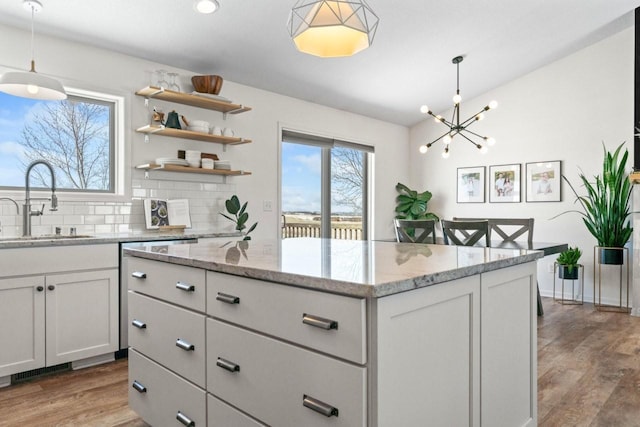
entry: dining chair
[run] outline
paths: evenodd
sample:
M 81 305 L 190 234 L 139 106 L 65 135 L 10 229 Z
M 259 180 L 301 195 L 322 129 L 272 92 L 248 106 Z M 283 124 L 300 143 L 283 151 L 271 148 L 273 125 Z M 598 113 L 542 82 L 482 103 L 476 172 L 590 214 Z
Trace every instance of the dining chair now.
M 488 220 L 490 239 L 491 240 L 497 237 L 496 236 L 504 242 L 511 242 L 526 234 L 527 243 L 531 244 L 533 240 L 534 218 L 464 218 L 454 217 L 453 221 L 471 221 Z
M 414 243 L 436 243 L 435 222 L 434 220 L 409 220 L 395 219 L 394 222 L 397 242 Z
M 488 221 L 486 220 L 468 221 L 459 221 L 441 220 L 445 244 L 449 245 L 470 246 L 474 246 L 484 238 L 484 245 L 489 248 L 490 244 L 490 235 Z

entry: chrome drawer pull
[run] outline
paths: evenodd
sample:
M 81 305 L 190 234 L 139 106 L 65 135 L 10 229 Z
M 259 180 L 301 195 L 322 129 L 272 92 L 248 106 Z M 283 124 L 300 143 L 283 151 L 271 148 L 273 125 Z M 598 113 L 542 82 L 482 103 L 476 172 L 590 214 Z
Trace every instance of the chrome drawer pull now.
M 239 372 L 240 370 L 240 366 L 230 361 L 218 357 L 217 360 L 216 365 L 231 372 Z
M 186 351 L 193 351 L 195 350 L 195 346 L 192 344 L 179 338 L 178 338 L 176 342 L 176 346 Z
M 226 303 L 231 304 L 239 304 L 240 302 L 240 298 L 235 296 L 218 292 L 216 298 L 216 300 Z
M 312 326 L 320 328 L 327 330 L 338 329 L 338 322 L 328 319 L 304 313 L 303 316 L 303 323 Z
M 139 279 L 146 279 L 146 273 L 137 271 L 132 273 L 132 277 Z
M 147 392 L 147 388 L 136 380 L 134 380 L 132 386 L 134 389 L 141 393 L 145 393 Z
M 176 283 L 176 288 L 185 291 L 190 292 L 194 292 L 195 290 L 195 286 L 193 285 L 186 284 L 179 282 Z
M 193 427 L 196 425 L 195 422 L 179 411 L 176 416 L 176 418 L 179 422 L 185 426 L 189 427 Z
M 146 323 L 142 322 L 142 321 L 135 319 L 132 321 L 132 325 L 140 329 L 146 329 L 147 327 Z
M 334 416 L 338 417 L 339 413 L 338 409 L 321 401 L 307 395 L 304 395 L 303 402 L 303 406 L 304 406 L 317 412 L 328 417 Z

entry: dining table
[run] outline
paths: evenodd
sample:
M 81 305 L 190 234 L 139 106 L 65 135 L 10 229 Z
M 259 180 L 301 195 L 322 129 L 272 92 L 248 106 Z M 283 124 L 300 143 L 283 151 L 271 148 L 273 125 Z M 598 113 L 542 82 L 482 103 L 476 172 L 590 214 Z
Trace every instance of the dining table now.
M 545 256 L 558 254 L 568 249 L 568 243 L 541 242 L 535 241 L 530 242 L 526 241 L 514 241 L 492 240 L 490 243 L 490 247 L 495 248 L 516 249 L 533 250 L 542 251 Z M 542 316 L 544 313 L 539 288 L 537 286 L 537 312 L 538 316 Z

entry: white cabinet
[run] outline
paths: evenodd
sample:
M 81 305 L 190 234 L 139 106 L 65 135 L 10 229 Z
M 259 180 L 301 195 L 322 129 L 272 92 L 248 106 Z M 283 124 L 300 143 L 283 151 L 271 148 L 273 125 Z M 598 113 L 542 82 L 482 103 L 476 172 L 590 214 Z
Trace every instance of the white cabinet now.
M 29 277 L 6 279 L 0 279 L 0 340 L 2 350 L 0 352 L 0 378 L 19 372 L 31 370 L 45 366 L 45 298 L 44 289 L 45 281 L 44 276 Z
M 24 371 L 80 360 L 115 352 L 118 348 L 118 245 L 80 245 L 67 247 L 50 247 L 7 249 L 0 251 L 3 261 L 3 278 L 0 278 L 0 340 L 2 347 L 0 354 L 0 378 Z M 8 379 L 4 378 L 3 385 L 8 385 Z
M 116 351 L 118 347 L 118 327 L 119 323 L 118 298 L 118 271 L 114 269 L 94 271 L 47 275 L 45 279 L 46 287 L 46 362 L 47 366 L 83 359 Z
M 129 314 L 133 353 L 150 361 L 130 364 L 130 405 L 148 422 L 158 425 L 168 423 L 157 418 L 153 408 L 164 408 L 167 417 L 175 417 L 185 394 L 193 393 L 200 406 L 192 409 L 191 420 L 201 414 L 202 395 L 206 396 L 207 426 L 368 426 L 372 427 L 438 425 L 492 426 L 531 426 L 536 424 L 536 264 L 530 262 L 379 298 L 361 299 L 210 271 L 206 271 L 206 286 L 199 283 L 205 270 L 131 257 L 131 275 L 146 275 L 146 279 L 129 277 L 129 289 L 133 289 Z M 200 311 L 201 304 L 165 292 L 186 281 L 204 287 L 200 295 L 206 302 L 206 314 Z M 143 391 L 137 381 L 146 377 L 150 383 L 157 378 L 166 378 L 167 383 L 185 383 L 191 392 L 159 382 L 153 388 L 165 388 L 154 397 L 148 388 Z M 187 352 L 176 352 L 176 338 L 187 337 L 193 347 Z

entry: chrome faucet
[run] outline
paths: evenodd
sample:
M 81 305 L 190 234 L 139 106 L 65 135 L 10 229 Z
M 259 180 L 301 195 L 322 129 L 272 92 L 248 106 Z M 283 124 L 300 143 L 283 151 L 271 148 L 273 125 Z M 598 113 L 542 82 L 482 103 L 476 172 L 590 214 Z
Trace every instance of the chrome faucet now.
M 44 160 L 35 160 L 27 168 L 25 176 L 25 203 L 23 207 L 23 236 L 31 236 L 31 216 L 38 216 L 43 215 L 44 207 L 44 203 L 41 210 L 31 211 L 31 200 L 51 200 L 51 204 L 50 211 L 56 211 L 58 203 L 56 193 L 55 195 L 56 187 L 54 170 L 50 163 Z M 52 190 L 51 198 L 41 199 L 43 198 L 30 198 L 30 174 L 33 168 L 39 164 L 45 165 L 49 169 L 51 176 L 51 192 Z

